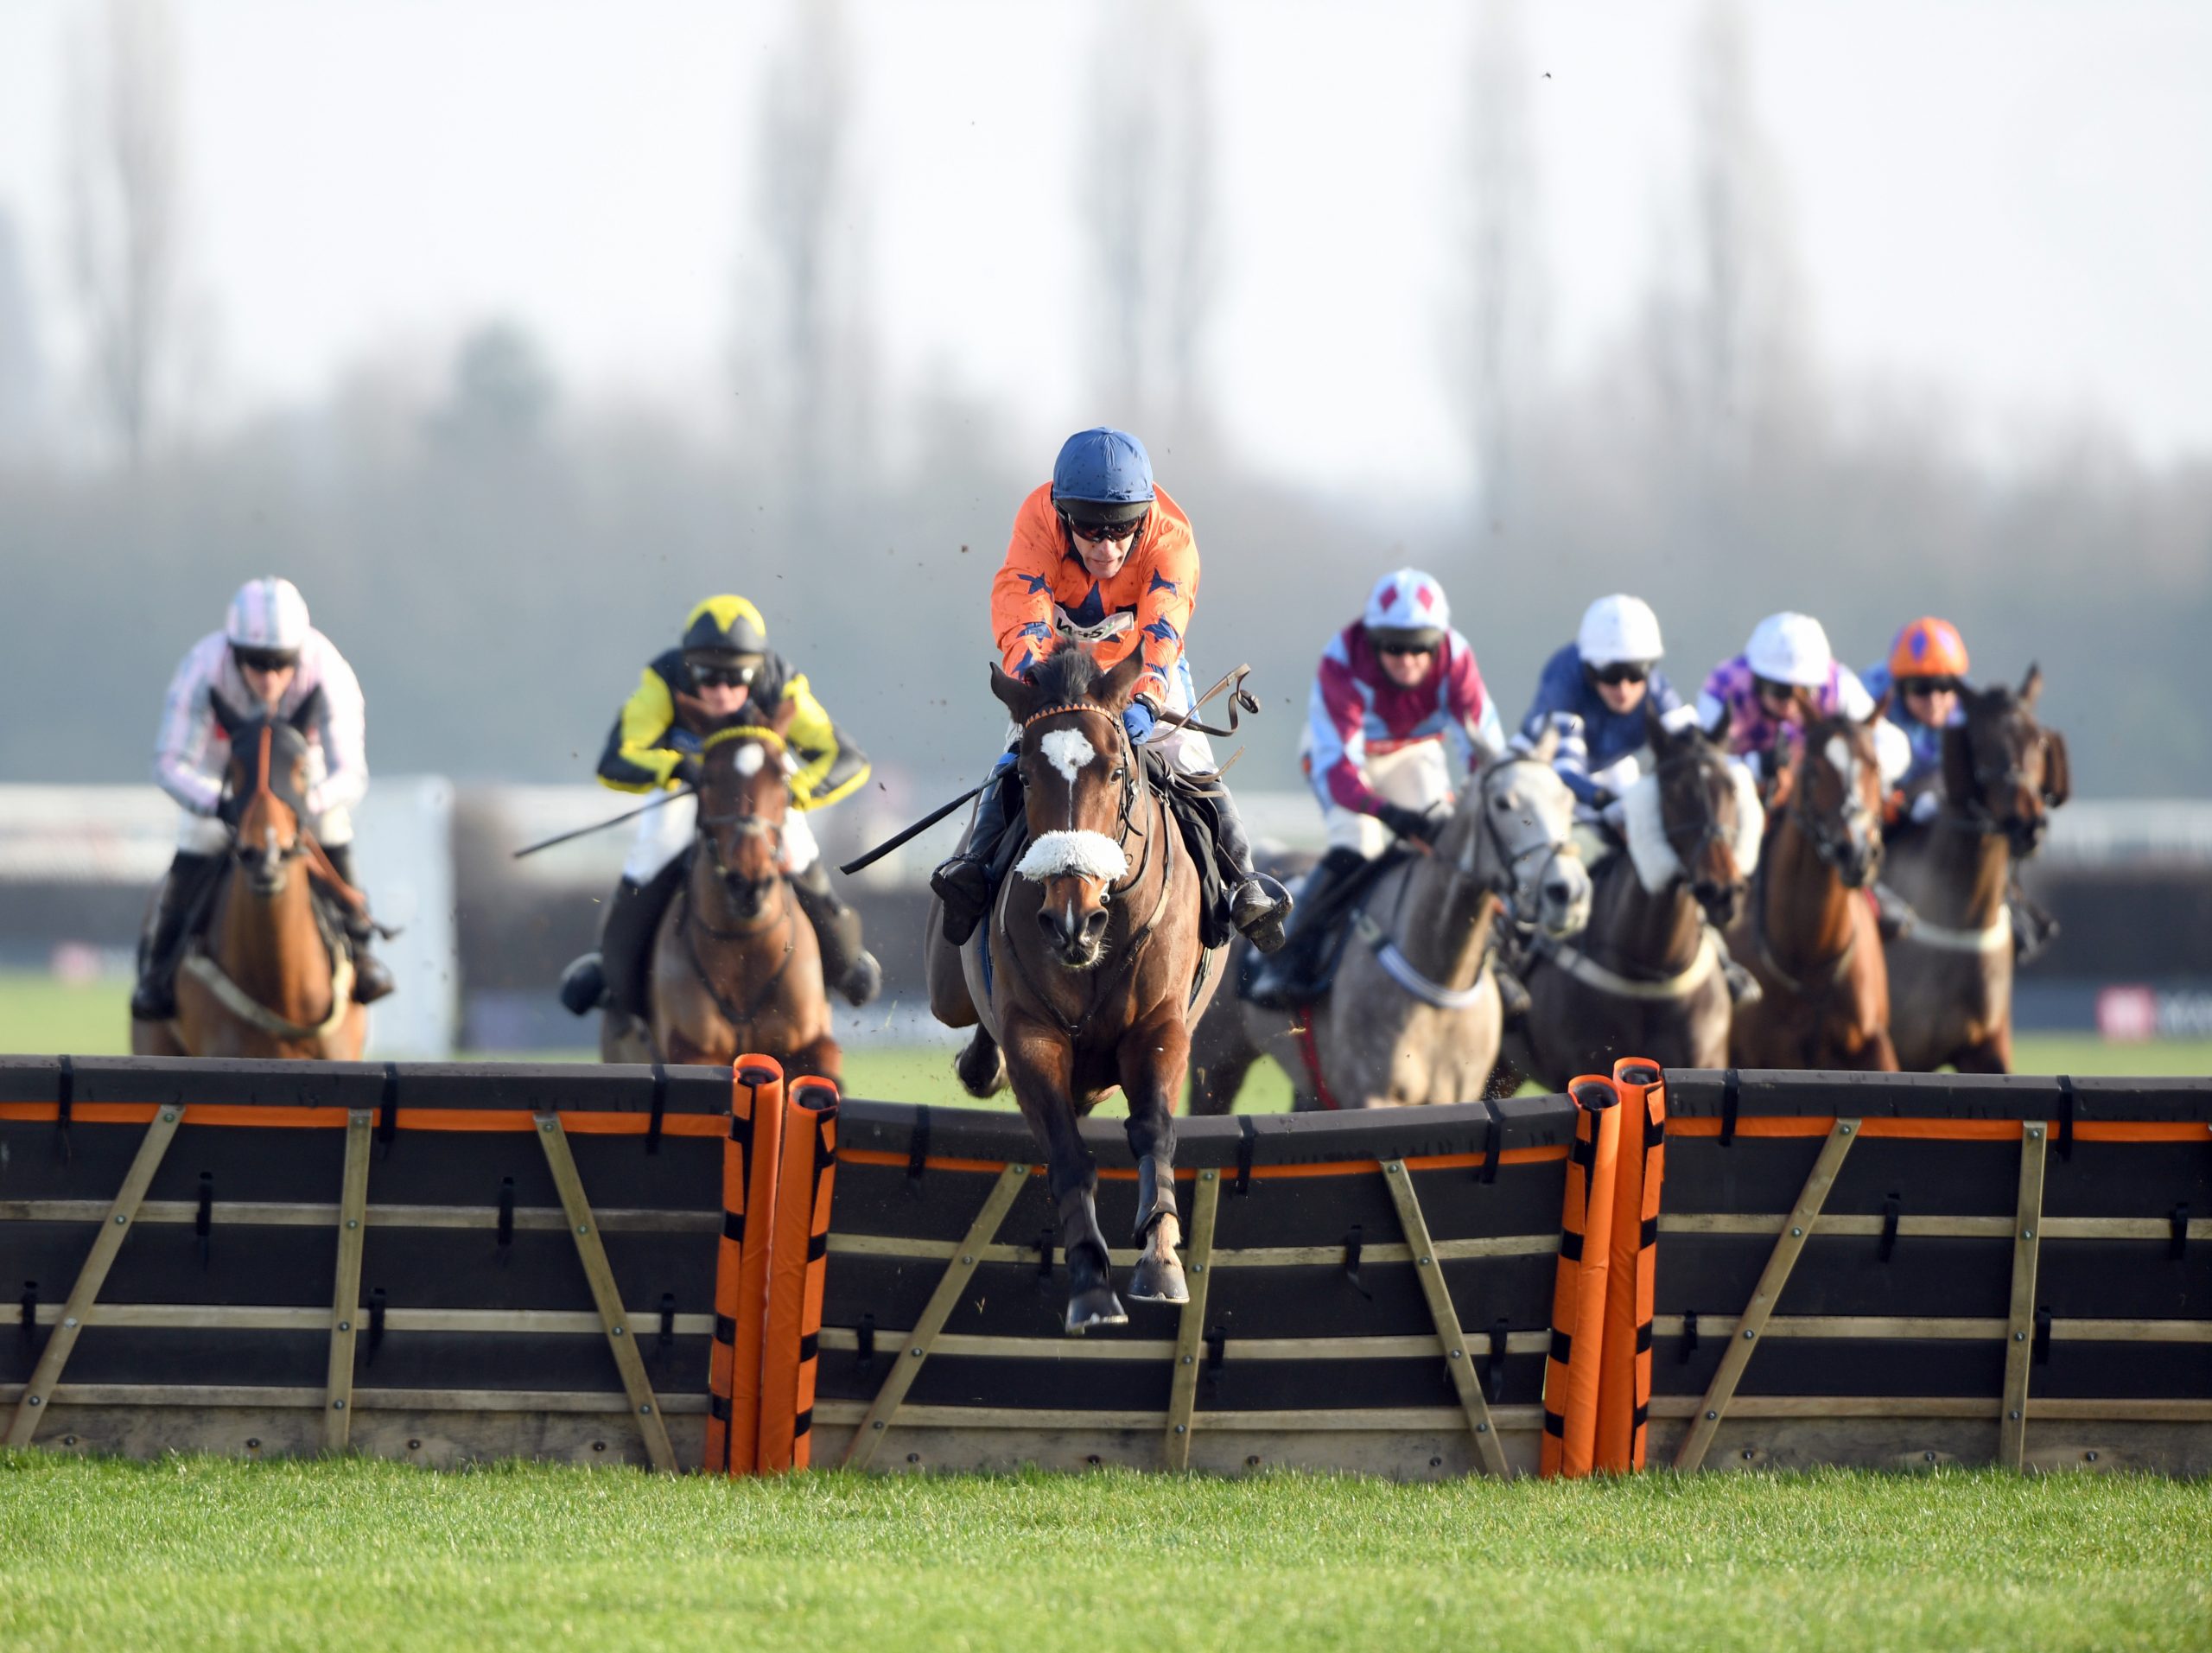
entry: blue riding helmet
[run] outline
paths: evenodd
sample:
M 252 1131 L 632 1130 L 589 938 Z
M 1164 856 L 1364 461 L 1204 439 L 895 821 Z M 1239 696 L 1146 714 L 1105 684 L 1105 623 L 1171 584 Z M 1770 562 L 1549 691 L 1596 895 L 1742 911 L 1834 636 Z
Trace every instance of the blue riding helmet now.
M 1078 432 L 1065 442 L 1053 467 L 1052 496 L 1055 504 L 1080 503 L 1117 505 L 1147 505 L 1154 499 L 1153 469 L 1144 446 L 1133 436 L 1105 426 Z

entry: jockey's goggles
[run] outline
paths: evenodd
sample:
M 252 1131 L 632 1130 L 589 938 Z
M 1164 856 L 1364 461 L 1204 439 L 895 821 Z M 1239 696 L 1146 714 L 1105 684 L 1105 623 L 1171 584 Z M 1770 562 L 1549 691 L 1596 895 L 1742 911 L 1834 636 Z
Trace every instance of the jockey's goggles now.
M 1652 668 L 1649 663 L 1633 661 L 1613 662 L 1602 666 L 1586 666 L 1585 671 L 1592 682 L 1610 685 L 1643 683 L 1648 680 Z
M 241 668 L 266 672 L 292 669 L 297 665 L 298 651 L 261 648 L 232 644 L 232 656 Z
M 1897 681 L 1897 689 L 1905 696 L 1924 696 L 1956 691 L 1960 683 L 1955 677 L 1919 677 L 1901 678 Z
M 1796 693 L 1796 686 L 1773 679 L 1755 676 L 1753 680 L 1756 695 L 1764 699 L 1785 700 L 1792 698 Z
M 691 664 L 687 668 L 694 687 L 709 687 L 735 688 L 749 686 L 758 670 L 756 664 L 715 662 Z
M 1133 537 L 1141 531 L 1145 521 L 1144 514 L 1123 521 L 1106 522 L 1080 520 L 1064 509 L 1060 514 L 1069 531 L 1077 539 L 1090 543 L 1117 541 Z
M 1439 645 L 1436 642 L 1413 640 L 1394 640 L 1376 645 L 1376 652 L 1386 656 L 1428 656 L 1436 652 Z

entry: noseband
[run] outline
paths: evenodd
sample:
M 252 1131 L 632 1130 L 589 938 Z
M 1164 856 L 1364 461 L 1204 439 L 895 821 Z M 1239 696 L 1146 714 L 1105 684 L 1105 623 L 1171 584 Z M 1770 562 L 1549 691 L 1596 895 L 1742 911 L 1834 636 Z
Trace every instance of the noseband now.
M 1511 753 L 1486 765 L 1478 785 L 1483 836 L 1491 847 L 1498 868 L 1484 883 L 1501 899 L 1511 920 L 1525 928 L 1535 925 L 1537 919 L 1521 914 L 1519 869 L 1523 863 L 1541 853 L 1547 857 L 1535 876 L 1540 888 L 1543 874 L 1561 857 L 1580 858 L 1570 831 L 1566 836 L 1544 839 L 1516 850 L 1506 842 L 1491 814 L 1488 790 L 1491 776 L 1518 765 L 1529 765 L 1549 771 L 1548 762 L 1526 753 Z M 1458 877 L 1478 877 L 1471 855 L 1452 864 L 1451 869 Z
M 698 836 L 704 841 L 712 863 L 717 874 L 728 881 L 733 875 L 721 859 L 719 845 L 709 827 L 732 826 L 742 836 L 768 838 L 775 863 L 780 868 L 784 854 L 785 827 L 781 822 L 771 823 L 765 817 L 752 812 L 710 816 L 702 811 L 697 818 Z M 780 764 L 789 752 L 784 737 L 767 726 L 747 725 L 722 728 L 707 736 L 702 744 L 702 756 L 722 745 L 742 740 L 755 741 Z
M 1119 824 L 1114 840 L 1128 864 L 1127 844 L 1133 835 L 1142 842 L 1142 855 L 1128 878 L 1119 885 L 1109 882 L 1101 895 L 1101 905 L 1108 906 L 1141 884 L 1148 868 L 1151 849 L 1150 836 L 1137 822 L 1149 801 L 1151 790 L 1145 776 L 1141 753 L 1136 748 L 1118 714 L 1091 702 L 1068 702 L 1033 711 L 1022 722 L 1022 741 L 1026 749 L 1030 728 L 1043 720 L 1073 714 L 1091 714 L 1106 720 L 1112 728 L 1124 771 L 1118 804 Z
M 1733 842 L 1702 786 L 1698 790 L 1702 812 L 1696 836 L 1691 842 L 1687 854 L 1677 838 L 1681 830 L 1665 821 L 1663 789 L 1660 810 L 1662 830 L 1681 870 L 1681 881 L 1694 890 L 1697 881 L 1692 871 L 1707 848 L 1717 840 L 1733 850 Z M 1660 777 L 1687 767 L 1703 774 L 1707 760 L 1726 765 L 1726 757 L 1717 750 L 1665 760 L 1652 771 Z M 1738 881 L 1742 881 L 1742 869 L 1738 868 Z

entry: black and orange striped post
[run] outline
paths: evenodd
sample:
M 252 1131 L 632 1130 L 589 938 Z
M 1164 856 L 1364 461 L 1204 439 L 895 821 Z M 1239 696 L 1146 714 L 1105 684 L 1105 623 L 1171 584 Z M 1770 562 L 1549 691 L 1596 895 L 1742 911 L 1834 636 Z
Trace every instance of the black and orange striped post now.
M 1628 1472 L 1643 1468 L 1652 1377 L 1652 1328 L 1658 1220 L 1664 1162 L 1665 1102 L 1663 1075 L 1657 1065 L 1637 1057 L 1617 1060 L 1612 1078 L 1621 1105 L 1599 1398 L 1594 1467 L 1600 1472 Z
M 838 1094 L 835 1084 L 817 1077 L 791 1081 L 786 1090 L 771 1252 L 762 1369 L 757 1473 L 767 1474 L 808 1467 L 835 1165 Z
M 1587 1476 L 1595 1465 L 1608 1276 L 1611 1261 L 1621 1116 L 1620 1095 L 1610 1076 L 1585 1075 L 1570 1081 L 1567 1093 L 1577 1107 L 1575 1142 L 1569 1155 L 1555 1283 L 1551 1351 L 1547 1364 L 1539 1472 L 1544 1478 Z
M 724 1226 L 717 1267 L 715 1345 L 710 1362 L 712 1396 L 707 1438 L 708 1469 L 734 1476 L 754 1473 L 758 1464 L 763 1349 L 770 1259 L 785 1099 L 782 1070 L 772 1058 L 741 1055 L 734 1069 L 730 1142 L 725 1151 L 723 1183 Z

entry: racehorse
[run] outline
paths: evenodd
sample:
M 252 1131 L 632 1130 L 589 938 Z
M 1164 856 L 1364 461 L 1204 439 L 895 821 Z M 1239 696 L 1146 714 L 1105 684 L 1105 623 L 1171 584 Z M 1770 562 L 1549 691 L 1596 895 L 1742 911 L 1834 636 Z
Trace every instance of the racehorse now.
M 1499 1054 L 1502 1014 L 1497 982 L 1489 967 L 1502 905 L 1557 937 L 1579 931 L 1590 914 L 1591 881 L 1572 838 L 1573 795 L 1551 766 L 1557 735 L 1550 731 L 1533 752 L 1492 760 L 1462 793 L 1430 853 L 1418 853 L 1380 876 L 1351 918 L 1354 934 L 1326 995 L 1294 1014 L 1225 996 L 1200 1022 L 1193 1056 L 1192 1113 L 1229 1113 L 1253 1061 L 1271 1054 L 1293 1080 L 1294 1109 L 1468 1101 L 1484 1097 Z
M 215 696 L 211 704 L 230 744 L 225 808 L 233 838 L 209 893 L 205 931 L 188 943 L 175 983 L 176 1016 L 169 1022 L 132 1021 L 133 1054 L 342 1060 L 359 1059 L 365 1038 L 366 1009 L 353 1000 L 353 967 L 344 936 L 321 910 L 311 884 L 318 877 L 341 900 L 362 900 L 338 875 L 303 825 L 310 751 L 302 729 L 313 713 L 311 701 L 287 720 L 264 716 L 238 718 Z
M 1792 762 L 1780 741 L 1771 754 L 1774 781 L 1764 842 L 1746 905 L 1728 933 L 1732 953 L 1757 974 L 1764 996 L 1735 1008 L 1729 1042 L 1730 1062 L 1738 1067 L 1827 1068 L 1895 1071 L 1898 1062 L 1887 1030 L 1891 999 L 1869 886 L 1880 867 L 1883 849 L 1878 832 L 1881 785 L 1872 726 L 1883 714 L 1879 706 L 1865 722 L 1840 715 L 1809 719 Z
M 1118 1084 L 1128 1102 L 1127 1137 L 1137 1163 L 1136 1237 L 1141 1249 L 1128 1284 L 1138 1301 L 1187 1301 L 1173 1179 L 1173 1105 L 1183 1087 L 1190 1049 L 1189 1028 L 1218 978 L 1219 959 L 1201 944 L 1202 882 L 1177 822 L 1121 722 L 1145 664 L 1136 652 L 1109 671 L 1079 644 L 1061 646 L 1021 680 L 992 669 L 992 690 L 1020 728 L 1016 770 L 1024 792 L 1024 849 L 979 930 L 957 950 L 942 938 L 940 904 L 931 901 L 925 944 L 932 1010 L 948 1026 L 976 1029 L 957 1068 L 970 1094 L 988 1096 L 1007 1081 L 1045 1154 L 1071 1280 L 1066 1331 L 1125 1323 L 1096 1211 L 1096 1166 L 1077 1127 L 1108 1090 Z
M 2043 682 L 2039 668 L 2031 665 L 2019 689 L 1961 690 L 1964 723 L 1945 731 L 1943 743 L 1944 804 L 1932 824 L 1892 832 L 1887 847 L 1888 884 L 1915 909 L 1916 922 L 1885 948 L 1892 995 L 1891 1034 L 1903 1068 L 1929 1071 L 1948 1062 L 1962 1072 L 2006 1072 L 2012 1068 L 2014 940 L 2008 901 L 2018 864 L 2038 848 L 2052 810 L 2064 804 L 2071 789 L 2063 735 L 2041 727 L 2033 715 Z
M 1577 1074 L 1611 1071 L 1614 1058 L 1633 1052 L 1669 1068 L 1726 1066 L 1732 1003 L 1713 930 L 1732 923 L 1759 854 L 1765 817 L 1750 772 L 1727 756 L 1723 735 L 1709 736 L 1694 728 L 1671 734 L 1647 701 L 1646 726 L 1654 765 L 1624 796 L 1625 851 L 1599 864 L 1590 922 L 1574 944 L 1537 938 L 1523 976 L 1532 1003 L 1522 1027 L 1506 1041 L 1517 1066 L 1557 1093 Z
M 650 957 L 645 1025 L 611 1012 L 602 1020 L 602 1057 L 610 1061 L 660 1060 L 671 1064 L 727 1065 L 742 1052 L 772 1055 L 791 1076 L 810 1074 L 840 1081 L 842 1062 L 823 982 L 817 940 L 782 873 L 784 825 L 789 808 L 785 733 L 798 706 L 787 699 L 766 724 L 747 722 L 745 711 L 704 735 L 701 754 L 696 830 L 683 884 L 659 920 Z

